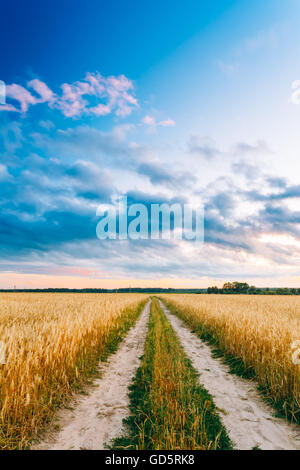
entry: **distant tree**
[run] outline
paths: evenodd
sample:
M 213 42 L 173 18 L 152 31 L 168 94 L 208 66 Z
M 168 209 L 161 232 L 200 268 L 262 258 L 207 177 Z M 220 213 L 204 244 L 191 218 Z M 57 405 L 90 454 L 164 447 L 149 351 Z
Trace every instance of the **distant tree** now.
M 236 293 L 247 293 L 249 288 L 249 287 L 248 283 L 244 282 L 245 283 L 235 282 L 234 283 L 234 289 Z
M 214 294 L 219 293 L 219 290 L 217 286 L 211 286 L 213 287 L 208 287 L 207 289 L 207 293 L 210 294 Z
M 223 287 L 223 291 L 224 293 L 241 294 L 243 293 L 244 294 L 248 293 L 249 286 L 248 283 L 243 283 L 235 281 L 236 282 L 231 283 L 231 282 L 224 283 Z
M 257 292 L 257 290 L 255 286 L 250 286 L 248 290 L 248 294 L 256 294 Z
M 279 295 L 286 295 L 290 294 L 290 292 L 288 288 L 277 288 L 276 290 L 276 294 Z
M 233 283 L 229 282 L 223 284 L 223 288 L 222 289 L 224 293 L 233 293 L 234 287 Z

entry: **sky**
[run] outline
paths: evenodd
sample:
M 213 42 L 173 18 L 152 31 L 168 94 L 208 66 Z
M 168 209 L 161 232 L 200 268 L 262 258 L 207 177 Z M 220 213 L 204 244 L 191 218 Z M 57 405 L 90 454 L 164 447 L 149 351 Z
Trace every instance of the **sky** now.
M 1 5 L 0 51 L 0 79 L 5 83 L 6 99 L 0 108 L 0 288 L 69 287 L 205 287 L 237 280 L 260 286 L 300 287 L 300 167 L 299 160 L 300 138 L 300 4 L 298 0 L 213 0 L 163 1 L 41 0 L 2 0 Z M 99 240 L 96 235 L 98 205 L 116 204 L 117 198 L 126 195 L 131 204 L 172 203 L 204 205 L 204 244 L 185 240 Z

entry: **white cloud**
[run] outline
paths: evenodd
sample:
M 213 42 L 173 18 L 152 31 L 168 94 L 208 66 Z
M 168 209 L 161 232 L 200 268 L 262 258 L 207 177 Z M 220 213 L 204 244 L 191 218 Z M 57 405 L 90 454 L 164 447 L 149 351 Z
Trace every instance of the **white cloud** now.
M 238 68 L 238 64 L 234 63 L 225 62 L 221 60 L 217 60 L 216 63 L 217 66 L 222 73 L 227 76 L 231 76 L 235 74 L 237 72 Z
M 6 166 L 2 164 L 0 164 L 0 180 L 1 182 L 10 180 L 11 178 L 11 176 L 8 171 Z
M 291 87 L 293 91 L 290 97 L 289 102 L 293 104 L 298 105 L 300 104 L 300 80 L 295 80 L 292 84 L 292 86 Z
M 247 49 L 251 51 L 253 51 L 266 47 L 270 48 L 274 48 L 277 45 L 278 41 L 278 32 L 274 29 L 271 29 L 259 32 L 254 36 L 246 39 L 245 44 Z

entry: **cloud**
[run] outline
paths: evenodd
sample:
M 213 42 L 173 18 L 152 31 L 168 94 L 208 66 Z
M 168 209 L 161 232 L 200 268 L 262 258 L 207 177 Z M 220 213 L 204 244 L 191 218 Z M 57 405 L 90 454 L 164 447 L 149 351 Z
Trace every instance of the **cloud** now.
M 142 123 L 154 129 L 154 128 L 159 127 L 171 127 L 176 125 L 175 121 L 170 118 L 166 119 L 167 120 L 156 121 L 156 120 L 153 116 L 147 115 L 146 115 L 141 119 Z
M 6 166 L 0 163 L 0 182 L 6 181 L 11 179 L 11 176 L 8 171 Z
M 124 168 L 129 168 L 135 165 L 135 161 L 140 158 L 144 151 L 139 145 L 131 146 L 127 141 L 127 135 L 132 127 L 126 125 L 113 128 L 110 132 L 106 132 L 87 125 L 79 125 L 79 126 L 56 130 L 53 136 L 41 133 L 33 133 L 32 137 L 35 147 L 43 150 L 49 158 L 55 156 L 66 161 L 72 161 L 75 159 L 85 160 L 86 159 L 94 161 L 110 167 L 120 166 Z
M 142 118 L 142 123 L 146 125 L 153 126 L 155 126 L 156 122 L 154 117 L 147 115 Z
M 214 141 L 214 140 L 209 137 L 206 137 L 192 136 L 189 141 L 188 144 L 188 149 L 190 153 L 196 154 L 210 160 L 210 159 L 222 154 L 222 153 L 217 147 Z
M 204 276 L 216 276 L 220 278 L 256 275 L 274 275 L 275 265 L 278 272 L 296 272 L 300 252 L 279 246 L 276 242 L 275 233 L 294 235 L 295 239 L 300 238 L 299 228 L 300 212 L 289 210 L 280 200 L 264 199 L 262 193 L 257 193 L 261 206 L 260 210 L 241 212 L 246 203 L 255 205 L 257 201 L 252 199 L 252 195 L 235 180 L 227 179 L 220 190 L 217 183 L 201 189 L 205 203 L 205 243 L 203 247 L 187 242 L 141 240 L 137 241 L 114 241 L 100 242 L 95 235 L 96 219 L 92 193 L 98 193 L 98 201 L 109 201 L 111 196 L 109 185 L 110 176 L 93 163 L 78 161 L 70 165 L 36 159 L 36 165 L 30 173 L 22 172 L 15 184 L 20 188 L 14 199 L 9 197 L 0 215 L 1 223 L 0 240 L 7 267 L 16 265 L 17 269 L 27 272 L 49 271 L 49 264 L 55 266 L 75 266 L 81 266 L 108 271 L 111 276 L 154 278 L 158 276 L 179 276 L 197 278 Z M 173 196 L 168 197 L 160 193 L 134 191 L 128 192 L 128 204 L 139 202 L 148 206 L 152 203 L 163 203 L 186 202 L 185 198 L 176 196 L 179 192 L 174 188 Z M 171 176 L 156 168 L 146 168 L 161 185 Z M 265 179 L 264 189 L 274 190 L 284 182 Z M 262 237 L 266 232 L 274 235 L 274 242 L 267 244 Z M 286 193 L 291 192 L 287 182 Z M 27 218 L 22 217 L 22 211 L 26 212 Z M 6 187 L 5 194 L 10 196 Z M 136 255 L 132 259 L 132 250 Z
M 300 104 L 300 80 L 295 80 L 292 84 L 292 86 L 291 87 L 293 91 L 290 97 L 289 102 L 293 104 L 298 105 Z
M 0 238 L 3 267 L 26 272 L 49 272 L 49 266 L 60 267 L 76 266 L 108 272 L 111 276 L 152 278 L 158 276 L 186 276 L 197 279 L 202 276 L 235 277 L 290 272 L 296 272 L 300 263 L 300 250 L 279 246 L 275 237 L 288 235 L 300 241 L 300 216 L 296 203 L 300 195 L 300 188 L 283 178 L 265 173 L 260 154 L 268 150 L 264 142 L 238 142 L 225 152 L 212 139 L 197 137 L 189 141 L 189 151 L 207 157 L 205 165 L 213 170 L 211 178 L 201 178 L 202 166 L 193 165 L 188 173 L 186 155 L 175 163 L 158 149 L 131 143 L 130 136 L 137 128 L 128 125 L 118 126 L 107 132 L 85 125 L 57 129 L 48 122 L 39 122 L 38 131 L 33 132 L 26 119 L 10 123 L 0 129 L 0 150 L 3 157 L 0 169 L 0 197 L 1 201 Z M 145 240 L 133 242 L 99 242 L 95 233 L 97 223 L 96 208 L 99 204 L 108 204 L 115 201 L 120 192 L 128 195 L 128 203 L 140 202 L 148 206 L 153 203 L 190 203 L 205 202 L 205 244 L 201 247 L 191 242 Z M 225 177 L 219 161 L 228 156 L 228 173 Z M 35 98 L 52 100 L 52 95 L 45 89 Z M 265 233 L 271 234 L 273 242 L 266 244 Z M 254 155 L 259 155 L 259 165 L 254 164 Z M 222 156 L 215 164 L 215 156 Z
M 98 73 L 94 74 L 88 73 L 83 81 L 76 82 L 72 84 L 62 84 L 63 93 L 60 99 L 56 102 L 55 107 L 61 110 L 64 115 L 68 117 L 78 117 L 84 114 L 90 115 L 93 114 L 98 116 L 109 114 L 113 112 L 118 116 L 124 117 L 130 114 L 134 107 L 138 106 L 137 99 L 132 95 L 133 85 L 132 81 L 123 75 L 117 77 L 113 76 L 105 77 Z M 102 101 L 95 106 L 89 106 L 89 101 L 83 97 L 93 96 Z
M 272 153 L 271 151 L 265 142 L 261 140 L 258 140 L 256 144 L 252 144 L 252 145 L 246 142 L 239 142 L 233 146 L 233 152 L 232 150 L 233 155 L 243 157 L 249 155 L 253 155 L 251 156 Z
M 239 67 L 238 64 L 234 63 L 225 62 L 222 60 L 218 60 L 215 62 L 220 71 L 225 75 L 231 77 L 229 76 L 233 76 L 237 71 Z
M 164 127 L 175 126 L 175 121 L 170 118 L 168 118 L 168 119 L 160 121 L 158 124 L 160 126 Z
M 40 80 L 36 79 L 33 79 L 27 83 L 27 86 L 33 89 L 40 97 L 41 98 L 36 99 L 36 103 L 40 103 L 49 102 L 50 104 L 54 102 L 55 101 L 55 97 L 54 93 L 50 90 L 46 84 Z
M 45 129 L 50 130 L 54 128 L 55 128 L 55 126 L 53 122 L 49 120 L 40 120 L 39 123 L 40 126 Z
M 278 44 L 279 36 L 279 31 L 275 31 L 275 29 L 269 29 L 267 30 L 261 31 L 259 32 L 255 35 L 246 39 L 245 42 L 245 47 L 250 51 L 255 51 L 259 49 L 266 48 L 274 48 Z
M 35 79 L 28 82 L 27 86 L 32 89 L 36 92 L 38 96 L 32 95 L 30 91 L 23 87 L 17 84 L 7 85 L 6 88 L 6 96 L 14 101 L 18 101 L 19 105 L 18 109 L 15 105 L 9 104 L 2 106 L 0 106 L 0 110 L 17 112 L 26 113 L 30 107 L 39 103 L 43 103 L 48 102 L 50 106 L 55 100 L 55 96 L 45 83 L 37 79 Z
M 147 176 L 150 180 L 152 184 L 159 185 L 164 184 L 168 186 L 175 187 L 185 187 L 186 185 L 190 185 L 196 182 L 196 178 L 190 173 L 184 171 L 180 172 L 171 171 L 163 167 L 160 163 L 156 162 L 144 162 L 138 166 L 137 170 L 139 174 Z
M 130 114 L 134 108 L 138 106 L 138 102 L 133 93 L 133 82 L 123 75 L 105 77 L 98 73 L 87 73 L 84 80 L 75 82 L 71 84 L 65 83 L 61 85 L 62 92 L 60 96 L 52 91 L 45 83 L 38 79 L 31 80 L 27 83 L 27 87 L 33 90 L 38 96 L 33 95 L 29 90 L 17 84 L 11 84 L 6 87 L 6 93 L 7 97 L 19 103 L 18 107 L 9 103 L 5 105 L 0 106 L 0 110 L 17 112 L 25 114 L 31 106 L 41 103 L 47 103 L 49 107 L 60 110 L 65 117 L 77 118 L 86 115 L 90 115 L 103 116 L 114 113 L 118 116 L 124 117 Z M 87 98 L 94 98 L 96 104 L 90 100 Z
M 30 92 L 20 85 L 14 84 L 6 86 L 6 94 L 7 98 L 11 98 L 12 100 L 20 102 L 19 103 L 20 108 L 17 108 L 13 106 L 11 110 L 17 112 L 19 112 L 26 113 L 30 105 L 34 105 L 37 104 L 37 99 L 32 96 Z M 0 109 L 8 110 L 9 109 L 4 109 L 1 105 Z
M 237 174 L 238 175 L 242 175 L 246 177 L 246 179 L 251 181 L 255 179 L 260 175 L 260 171 L 258 167 L 257 166 L 242 159 L 240 161 L 236 162 L 233 163 L 231 168 L 232 168 L 233 173 Z
M 272 152 L 264 141 L 260 140 L 253 144 L 249 144 L 248 142 L 238 142 L 226 150 L 219 148 L 214 140 L 208 136 L 192 135 L 187 144 L 187 149 L 189 153 L 205 158 L 208 162 L 212 162 L 216 157 L 223 157 L 223 161 L 228 161 L 233 160 L 236 167 L 235 171 L 240 167 L 244 166 L 249 168 L 249 164 L 247 160 L 250 158 L 260 157 L 264 155 L 272 154 Z M 236 162 L 237 158 L 239 158 L 241 162 Z

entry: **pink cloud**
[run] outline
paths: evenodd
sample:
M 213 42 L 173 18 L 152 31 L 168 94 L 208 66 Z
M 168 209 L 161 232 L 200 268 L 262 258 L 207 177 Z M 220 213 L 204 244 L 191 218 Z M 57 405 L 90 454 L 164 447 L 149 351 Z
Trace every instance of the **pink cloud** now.
M 81 83 L 80 85 L 76 84 L 71 85 L 66 83 L 61 86 L 63 92 L 62 97 L 57 100 L 54 104 L 54 107 L 59 109 L 67 117 L 74 117 L 79 116 L 84 112 L 89 102 L 81 97 L 88 92 L 88 83 L 86 88 Z
M 148 115 L 146 115 L 146 117 L 145 115 L 143 119 L 142 117 L 142 122 L 147 125 L 154 126 L 156 125 L 156 122 L 154 118 Z
M 165 120 L 160 121 L 156 121 L 155 118 L 149 115 L 147 115 L 142 118 L 142 123 L 153 128 L 160 126 L 164 127 L 175 126 L 175 121 L 169 118 Z
M 55 94 L 50 90 L 46 84 L 38 79 L 33 79 L 27 83 L 27 86 L 33 89 L 36 93 L 40 95 L 40 97 L 37 101 L 41 103 L 46 102 L 52 103 L 55 99 Z
M 6 97 L 19 102 L 20 108 L 18 109 L 14 107 L 15 108 L 11 110 L 15 110 L 19 112 L 27 112 L 29 105 L 37 104 L 36 103 L 36 98 L 33 97 L 30 92 L 20 85 L 14 84 L 11 85 L 6 86 Z
M 11 84 L 6 87 L 6 96 L 19 103 L 19 107 L 9 104 L 0 107 L 0 110 L 5 111 L 19 112 L 26 113 L 28 110 L 29 106 L 34 105 L 39 103 L 50 102 L 54 101 L 54 95 L 52 91 L 48 88 L 46 84 L 41 81 L 37 79 L 35 79 L 28 82 L 27 86 L 35 91 L 39 96 L 39 97 L 34 96 L 25 88 L 17 84 Z
M 5 105 L 0 105 L 0 111 L 18 112 L 19 112 L 21 111 L 14 106 L 10 104 L 3 104 Z
M 29 106 L 41 103 L 48 103 L 49 107 L 60 110 L 64 116 L 75 118 L 85 115 L 91 115 L 102 116 L 114 113 L 118 116 L 123 117 L 129 115 L 134 108 L 138 106 L 138 102 L 133 93 L 133 82 L 123 75 L 105 77 L 98 73 L 87 73 L 84 80 L 75 82 L 71 84 L 65 83 L 61 85 L 62 92 L 60 96 L 56 94 L 43 82 L 37 79 L 32 80 L 26 85 L 30 88 L 34 90 L 38 97 L 34 96 L 25 88 L 19 85 L 15 84 L 7 86 L 7 96 L 12 99 L 19 102 L 19 109 L 11 104 L 0 106 L 0 110 L 12 111 L 26 113 L 28 110 Z M 94 97 L 101 102 L 92 105 L 87 97 Z
M 90 112 L 93 114 L 100 116 L 104 116 L 109 114 L 111 113 L 111 109 L 110 106 L 102 104 L 100 104 L 94 107 L 90 108 Z
M 71 85 L 67 84 L 62 85 L 63 94 L 56 102 L 55 107 L 59 108 L 65 116 L 74 117 L 78 117 L 84 114 L 93 114 L 99 116 L 107 115 L 113 112 L 117 115 L 122 117 L 130 114 L 135 106 L 139 106 L 135 97 L 128 92 L 133 88 L 133 83 L 123 75 L 116 77 L 112 76 L 108 77 L 104 77 L 99 73 L 94 74 L 88 73 L 83 81 L 77 82 Z M 94 96 L 102 101 L 95 106 L 91 106 L 88 100 L 82 97 Z
M 175 121 L 169 118 L 165 120 L 159 122 L 159 125 L 165 127 L 171 126 L 175 126 Z
M 127 104 L 124 101 L 120 100 L 118 104 L 118 106 L 116 110 L 116 115 L 121 117 L 125 117 L 131 114 L 132 110 L 132 107 Z

